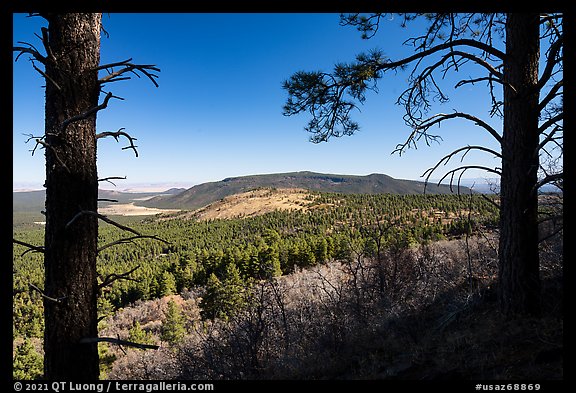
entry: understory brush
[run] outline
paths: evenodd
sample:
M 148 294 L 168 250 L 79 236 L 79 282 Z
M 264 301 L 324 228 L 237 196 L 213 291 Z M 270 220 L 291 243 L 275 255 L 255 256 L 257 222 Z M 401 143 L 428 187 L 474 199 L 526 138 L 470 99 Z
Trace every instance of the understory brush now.
M 158 340 L 162 348 L 156 351 L 129 350 L 124 354 L 111 347 L 117 357 L 106 377 L 113 379 L 449 379 L 563 379 L 562 245 L 554 238 L 542 246 L 543 314 L 538 317 L 509 320 L 497 312 L 497 236 L 492 234 L 451 241 L 439 241 L 412 248 L 388 249 L 369 259 L 356 252 L 348 258 L 298 270 L 288 275 L 252 283 L 245 306 L 228 318 L 202 320 L 198 306 L 201 292 L 189 293 L 185 296 L 176 296 L 186 318 L 186 335 L 180 342 L 169 345 Z M 128 308 L 107 322 L 109 333 L 125 333 L 133 319 L 143 318 L 141 325 L 158 338 L 163 305 L 158 300 L 153 312 L 142 309 L 127 316 Z

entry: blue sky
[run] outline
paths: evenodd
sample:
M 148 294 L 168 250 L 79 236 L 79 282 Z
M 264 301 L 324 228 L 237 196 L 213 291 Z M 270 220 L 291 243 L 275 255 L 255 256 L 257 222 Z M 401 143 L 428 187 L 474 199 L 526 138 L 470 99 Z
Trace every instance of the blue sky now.
M 182 14 L 112 14 L 103 15 L 103 24 L 110 37 L 102 36 L 101 63 L 108 63 L 132 58 L 135 63 L 155 64 L 160 68 L 158 89 L 145 78 L 107 84 L 107 89 L 126 100 L 112 100 L 105 111 L 98 112 L 97 131 L 115 131 L 122 127 L 137 140 L 139 158 L 129 150 L 120 150 L 126 144 L 107 137 L 98 141 L 98 177 L 127 176 L 126 180 L 116 181 L 117 189 L 124 189 L 136 184 L 175 184 L 187 186 L 234 176 L 308 170 L 317 172 L 364 175 L 372 173 L 384 173 L 396 178 L 421 180 L 422 173 L 455 148 L 469 144 L 482 144 L 495 149 L 494 143 L 486 133 L 464 122 L 447 122 L 436 131 L 445 139 L 440 145 L 422 146 L 401 156 L 391 154 L 397 144 L 405 141 L 411 130 L 402 122 L 403 108 L 394 103 L 406 86 L 408 72 L 386 75 L 378 84 L 379 94 L 368 94 L 366 102 L 353 116 L 362 128 L 358 134 L 312 145 L 304 128 L 310 118 L 306 115 L 288 117 L 282 116 L 282 108 L 288 96 L 281 83 L 298 70 L 331 71 L 335 63 L 352 61 L 358 53 L 379 47 L 392 59 L 412 53 L 412 49 L 401 45 L 405 39 L 420 32 L 417 23 L 401 30 L 396 20 L 388 21 L 374 38 L 364 41 L 353 27 L 339 26 L 339 15 L 335 13 L 291 14 L 282 13 Z M 31 156 L 32 143 L 25 144 L 27 134 L 41 135 L 43 131 L 44 99 L 43 80 L 23 55 L 14 65 L 13 82 L 13 171 L 14 187 L 41 185 L 44 179 L 44 155 L 41 149 Z M 437 109 L 446 113 L 456 109 L 470 109 L 481 118 L 488 119 L 487 96 L 483 87 L 467 86 L 450 93 L 452 100 Z M 41 18 L 29 18 L 22 14 L 14 14 L 14 41 L 26 41 L 42 47 L 35 35 L 46 22 Z M 466 163 L 499 166 L 498 161 L 487 155 L 471 155 Z M 466 74 L 444 82 L 451 87 Z M 490 177 L 488 173 L 472 173 L 468 176 Z

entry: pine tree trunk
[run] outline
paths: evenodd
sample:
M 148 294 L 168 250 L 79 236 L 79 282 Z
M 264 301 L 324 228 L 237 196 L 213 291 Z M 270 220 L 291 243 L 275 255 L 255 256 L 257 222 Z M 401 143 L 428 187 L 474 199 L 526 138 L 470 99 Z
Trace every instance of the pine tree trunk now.
M 46 161 L 45 294 L 60 301 L 56 302 L 45 298 L 44 377 L 51 380 L 91 380 L 99 378 L 99 363 L 97 343 L 85 344 L 79 343 L 82 338 L 97 337 L 97 278 L 96 267 L 98 224 L 96 216 L 84 214 L 73 220 L 82 211 L 97 212 L 98 183 L 96 163 L 96 113 L 66 125 L 68 119 L 84 114 L 98 105 L 99 93 L 97 68 L 100 60 L 100 42 L 101 14 L 47 14 L 50 52 L 46 66 L 46 103 L 45 107 Z
M 538 152 L 539 137 L 538 132 L 538 107 L 539 95 L 537 90 L 539 53 L 539 14 L 513 14 L 507 14 L 506 31 L 506 60 L 504 64 L 505 85 L 504 90 L 504 124 L 502 146 L 501 202 L 499 256 L 499 292 L 501 309 L 506 314 L 530 314 L 539 312 L 540 291 L 537 214 L 538 204 L 536 184 L 539 161 Z

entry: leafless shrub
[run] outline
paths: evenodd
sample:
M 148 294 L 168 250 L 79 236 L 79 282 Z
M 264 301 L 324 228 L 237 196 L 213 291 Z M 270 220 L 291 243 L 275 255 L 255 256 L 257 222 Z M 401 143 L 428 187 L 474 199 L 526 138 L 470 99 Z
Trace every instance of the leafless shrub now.
M 497 253 L 494 236 L 478 236 L 467 239 L 435 242 L 417 247 L 383 252 L 378 258 L 368 258 L 358 253 L 351 258 L 297 271 L 289 275 L 252 284 L 250 306 L 226 320 L 199 321 L 198 297 L 187 297 L 191 305 L 187 315 L 196 315 L 195 323 L 190 323 L 185 341 L 172 351 L 158 350 L 158 356 L 131 351 L 116 363 L 109 377 L 128 378 L 228 379 L 309 379 L 341 375 L 366 352 L 379 348 L 390 356 L 398 356 L 409 347 L 416 348 L 423 330 L 447 328 L 473 300 L 481 296 L 482 290 L 495 281 Z M 405 364 L 416 362 L 419 354 L 415 351 L 405 355 Z M 393 368 L 385 371 L 372 371 L 388 376 L 401 372 Z M 148 313 L 140 312 L 141 318 L 154 316 L 153 306 Z M 433 317 L 422 317 L 430 314 L 430 307 L 435 307 Z M 360 367 L 371 368 L 363 359 Z
M 127 350 L 126 354 L 114 362 L 114 366 L 111 371 L 107 374 L 107 379 L 138 380 L 165 380 L 176 379 L 180 371 L 180 364 L 173 351 L 165 347 L 161 347 L 160 349 L 151 351 L 144 351 L 136 349 Z

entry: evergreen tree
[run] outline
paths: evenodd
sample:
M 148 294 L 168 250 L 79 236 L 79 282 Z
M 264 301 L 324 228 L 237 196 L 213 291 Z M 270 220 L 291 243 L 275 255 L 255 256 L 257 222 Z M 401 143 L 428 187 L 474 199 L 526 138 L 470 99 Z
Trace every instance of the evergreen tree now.
M 168 308 L 162 325 L 161 332 L 161 340 L 167 342 L 171 345 L 177 344 L 179 342 L 183 339 L 186 333 L 185 324 L 185 319 L 183 315 L 179 306 L 171 299 L 168 303 Z
M 219 316 L 220 311 L 222 308 L 220 302 L 223 296 L 223 287 L 221 282 L 213 272 L 208 278 L 206 285 L 205 293 L 200 302 L 199 305 L 201 309 L 200 314 L 203 319 L 213 319 Z
M 32 380 L 39 379 L 43 374 L 43 358 L 38 354 L 29 340 L 26 340 L 19 345 L 18 344 L 13 361 L 13 379 L 22 380 Z
M 201 313 L 202 319 L 208 319 L 221 318 L 226 319 L 245 306 L 245 285 L 243 282 L 238 269 L 232 262 L 226 268 L 223 280 L 221 282 L 214 273 L 209 278 L 206 286 L 206 290 L 205 294 L 200 302 Z
M 133 325 L 129 331 L 129 336 L 128 340 L 135 343 L 144 344 L 155 344 L 154 336 L 149 332 L 143 330 L 139 322 L 140 321 L 134 321 Z
M 317 263 L 322 263 L 326 262 L 329 258 L 328 251 L 328 242 L 325 237 L 322 237 L 316 241 L 315 246 L 315 259 Z
M 245 305 L 245 296 L 244 292 L 245 286 L 238 269 L 234 264 L 229 264 L 226 268 L 224 278 L 222 282 L 223 286 L 222 297 L 221 301 L 222 307 L 222 312 L 225 317 L 231 316 Z
M 257 276 L 258 278 L 267 279 L 274 277 L 281 276 L 282 272 L 280 264 L 280 255 L 277 243 L 272 245 L 264 245 L 262 249 L 259 252 L 259 271 Z
M 168 271 L 164 271 L 161 276 L 159 283 L 158 292 L 158 297 L 162 297 L 174 294 L 177 292 L 176 287 L 176 281 L 173 274 Z

